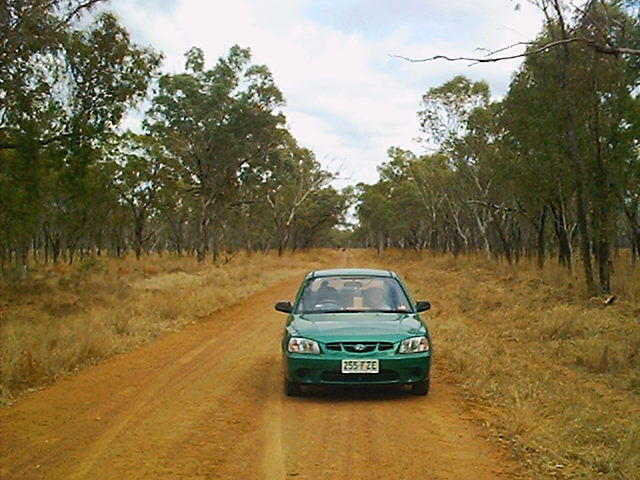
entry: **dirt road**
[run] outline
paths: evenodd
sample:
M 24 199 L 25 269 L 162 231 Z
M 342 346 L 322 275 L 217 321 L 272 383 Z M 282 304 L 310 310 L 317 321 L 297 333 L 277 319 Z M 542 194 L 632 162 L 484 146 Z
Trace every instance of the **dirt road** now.
M 262 292 L 230 309 L 214 314 L 210 319 L 84 371 L 45 390 L 29 394 L 13 406 L 0 408 L 0 479 L 20 479 L 286 479 L 471 479 L 475 480 L 516 478 L 517 467 L 494 445 L 487 441 L 452 385 L 435 364 L 430 395 L 422 398 L 396 389 L 381 391 L 318 391 L 300 398 L 285 398 L 282 389 L 279 343 L 284 317 L 273 310 L 275 300 L 292 298 L 300 278 Z

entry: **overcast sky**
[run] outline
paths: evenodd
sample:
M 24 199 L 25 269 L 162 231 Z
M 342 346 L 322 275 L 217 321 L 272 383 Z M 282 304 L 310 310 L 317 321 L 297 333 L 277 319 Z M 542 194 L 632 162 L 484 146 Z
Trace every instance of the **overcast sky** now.
M 370 183 L 377 181 L 376 166 L 385 161 L 387 147 L 398 146 L 420 152 L 417 112 L 421 96 L 428 89 L 441 84 L 457 74 L 488 81 L 494 97 L 504 96 L 517 61 L 470 66 L 465 62 L 452 63 L 444 61 L 413 64 L 388 56 L 393 53 L 413 57 L 425 57 L 438 54 L 471 56 L 481 54 L 476 48 L 496 49 L 517 42 L 531 40 L 541 28 L 541 15 L 525 1 L 516 10 L 514 1 L 504 0 L 112 0 L 109 8 L 119 16 L 137 43 L 149 44 L 165 54 L 164 71 L 180 72 L 184 65 L 184 52 L 192 46 L 202 47 L 210 66 L 234 44 L 251 48 L 254 63 L 267 64 L 287 101 L 285 111 L 290 129 L 300 144 L 312 149 L 325 167 L 340 173 L 339 186 L 362 181 Z

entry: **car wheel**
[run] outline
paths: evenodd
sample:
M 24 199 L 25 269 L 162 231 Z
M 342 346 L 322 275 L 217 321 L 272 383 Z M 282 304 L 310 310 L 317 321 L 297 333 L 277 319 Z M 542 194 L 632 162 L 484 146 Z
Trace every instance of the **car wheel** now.
M 415 395 L 419 395 L 423 396 L 428 394 L 429 393 L 430 385 L 430 380 L 429 378 L 424 381 L 413 383 L 411 387 L 412 393 Z
M 302 392 L 301 391 L 301 385 L 297 383 L 289 381 L 286 377 L 284 381 L 285 385 L 285 394 L 288 396 L 293 397 L 300 396 Z

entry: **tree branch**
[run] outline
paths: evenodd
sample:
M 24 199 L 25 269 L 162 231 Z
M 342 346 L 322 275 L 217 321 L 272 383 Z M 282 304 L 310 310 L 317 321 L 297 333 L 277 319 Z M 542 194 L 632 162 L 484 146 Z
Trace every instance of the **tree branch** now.
M 105 0 L 88 0 L 78 5 L 72 10 L 67 15 L 62 22 L 65 24 L 69 23 L 72 19 L 78 15 L 82 10 L 89 9 L 99 3 L 103 2 Z
M 72 137 L 74 135 L 71 133 L 66 133 L 64 134 L 60 134 L 55 136 L 40 140 L 34 141 L 40 146 L 46 146 L 53 143 Z M 14 142 L 0 142 L 0 150 L 10 150 L 17 149 L 21 144 Z
M 635 55 L 640 56 L 640 49 L 635 49 L 623 47 L 615 47 L 600 44 L 591 39 L 580 37 L 576 37 L 549 42 L 535 49 L 518 54 L 492 57 L 496 53 L 501 52 L 520 45 L 532 45 L 528 42 L 520 42 L 497 50 L 489 53 L 487 57 L 451 57 L 444 55 L 435 55 L 430 57 L 419 59 L 412 58 L 400 55 L 389 54 L 390 57 L 402 59 L 414 63 L 422 63 L 441 59 L 449 61 L 470 61 L 474 63 L 489 63 L 525 57 L 542 53 L 559 46 L 574 43 L 581 43 L 586 44 L 600 53 L 618 56 L 619 55 Z

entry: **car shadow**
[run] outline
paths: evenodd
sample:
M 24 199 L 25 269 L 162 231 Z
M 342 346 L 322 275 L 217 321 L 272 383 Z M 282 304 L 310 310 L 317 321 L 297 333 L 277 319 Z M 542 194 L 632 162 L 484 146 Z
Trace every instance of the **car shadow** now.
M 379 401 L 398 401 L 417 400 L 425 397 L 420 397 L 412 394 L 409 388 L 405 386 L 391 385 L 377 386 L 307 386 L 303 387 L 302 395 L 295 399 L 307 402 L 328 402 Z

